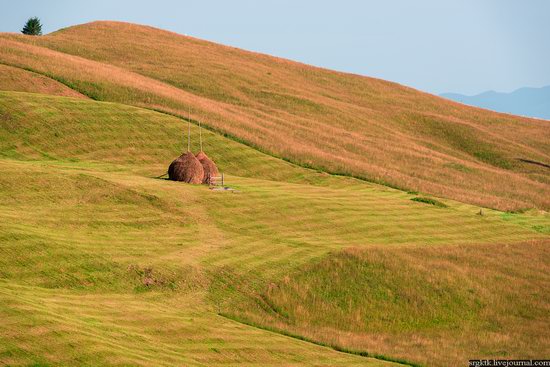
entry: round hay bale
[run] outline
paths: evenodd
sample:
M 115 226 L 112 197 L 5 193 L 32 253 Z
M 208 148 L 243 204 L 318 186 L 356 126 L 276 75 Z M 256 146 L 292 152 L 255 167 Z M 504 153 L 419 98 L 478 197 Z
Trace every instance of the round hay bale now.
M 204 176 L 204 170 L 202 165 L 199 161 L 190 151 L 185 154 L 183 154 L 172 162 L 169 167 L 168 172 L 170 180 L 179 181 L 194 184 L 199 184 L 203 182 Z
M 213 161 L 202 151 L 196 155 L 197 160 L 198 159 L 202 166 L 204 171 L 204 175 L 203 182 L 205 184 L 210 184 L 213 177 L 218 176 L 219 174 L 217 167 Z
M 198 160 L 200 161 L 201 159 L 208 158 L 206 154 L 202 151 L 201 151 L 195 155 Z

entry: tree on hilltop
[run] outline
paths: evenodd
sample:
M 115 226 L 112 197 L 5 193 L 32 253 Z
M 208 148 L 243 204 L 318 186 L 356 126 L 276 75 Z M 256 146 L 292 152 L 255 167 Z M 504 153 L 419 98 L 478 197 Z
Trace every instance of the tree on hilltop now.
M 32 17 L 27 21 L 21 32 L 22 33 L 26 35 L 42 35 L 42 25 L 40 22 L 39 18 L 35 17 Z

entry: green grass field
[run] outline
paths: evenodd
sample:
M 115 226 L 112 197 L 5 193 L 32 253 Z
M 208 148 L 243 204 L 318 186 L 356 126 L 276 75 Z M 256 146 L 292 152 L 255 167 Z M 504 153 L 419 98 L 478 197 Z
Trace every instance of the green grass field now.
M 550 352 L 548 339 L 542 331 L 548 323 L 550 285 L 547 248 L 550 218 L 546 212 L 506 213 L 477 207 L 436 197 L 445 207 L 413 200 L 417 194 L 296 166 L 209 131 L 203 131 L 205 152 L 214 159 L 235 192 L 217 192 L 159 178 L 183 148 L 186 122 L 173 116 L 119 104 L 18 92 L 0 92 L 0 365 L 41 366 L 73 365 L 154 366 L 164 365 L 383 366 L 392 364 L 379 358 L 395 359 L 419 364 L 458 365 L 468 356 L 510 356 L 533 357 Z M 379 359 L 338 352 L 311 342 L 377 355 Z M 515 262 L 541 271 L 511 271 Z M 493 344 L 483 342 L 488 335 L 501 337 Z M 198 127 L 192 124 L 192 137 L 198 137 Z M 532 344 L 509 342 L 529 338 Z M 490 299 L 502 306 L 492 310 Z M 310 343 L 284 334 L 307 338 Z M 461 323 L 464 314 L 470 322 Z

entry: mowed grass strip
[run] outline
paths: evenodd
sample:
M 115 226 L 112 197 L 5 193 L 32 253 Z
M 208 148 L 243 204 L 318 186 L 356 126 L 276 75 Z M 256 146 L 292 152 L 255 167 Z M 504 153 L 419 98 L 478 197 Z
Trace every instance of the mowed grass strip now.
M 247 178 L 233 178 L 239 192 L 220 200 L 214 195 L 206 206 L 218 227 L 232 234 L 233 242 L 226 247 L 218 250 L 207 261 L 212 264 L 231 265 L 243 269 L 252 269 L 259 266 L 273 275 L 273 271 L 283 273 L 298 262 L 297 252 L 304 256 L 304 261 L 323 255 L 328 251 L 341 249 L 351 246 L 362 246 L 385 245 L 392 246 L 414 244 L 427 246 L 452 243 L 488 243 L 495 242 L 510 243 L 544 236 L 533 228 L 518 226 L 510 226 L 511 222 L 505 221 L 494 211 L 486 211 L 484 216 L 477 215 L 479 208 L 468 206 L 454 206 L 450 201 L 448 208 L 439 208 L 410 200 L 411 196 L 399 191 L 373 190 L 366 184 L 364 190 L 358 188 L 333 188 L 277 182 L 258 181 Z M 540 217 L 530 216 L 536 221 Z M 239 245 L 237 239 L 244 244 Z
M 290 365 L 303 366 L 390 366 L 391 364 L 376 360 L 338 353 L 331 350 L 238 324 L 201 309 L 200 296 L 182 297 L 166 297 L 161 294 L 133 295 L 120 295 L 116 294 L 94 295 L 75 294 L 71 292 L 31 287 L 23 287 L 0 280 L 0 313 L 3 321 L 0 327 L 0 362 L 8 366 L 36 364 L 47 366 L 74 365 L 108 365 L 169 366 L 185 364 L 191 366 L 235 365 L 256 366 L 264 365 L 277 366 Z
M 41 264 L 41 257 L 58 254 L 60 263 L 73 264 L 65 271 L 73 275 L 80 273 L 71 252 L 75 247 L 90 255 L 108 253 L 108 257 L 100 256 L 96 265 L 101 269 L 123 272 L 130 265 L 144 266 L 159 263 L 169 274 L 182 263 L 194 268 L 200 264 L 211 266 L 230 266 L 246 273 L 252 270 L 266 276 L 279 276 L 306 262 L 351 245 L 359 246 L 411 244 L 434 245 L 450 242 L 459 243 L 502 241 L 511 242 L 545 236 L 536 230 L 504 220 L 497 215 L 477 216 L 477 209 L 440 209 L 410 201 L 396 190 L 393 197 L 383 190 L 380 198 L 370 187 L 360 196 L 357 189 L 331 189 L 308 184 L 302 185 L 229 176 L 239 193 L 216 193 L 201 187 L 194 187 L 157 179 L 135 176 L 130 172 L 92 171 L 88 165 L 78 170 L 74 165 L 70 168 L 50 163 L 4 161 L 0 164 L 5 174 L 1 179 L 4 196 L 2 212 L 6 220 L 2 224 L 4 236 L 14 245 L 4 248 L 23 257 L 18 264 L 27 262 Z M 17 270 L 19 266 L 7 261 L 4 270 L 13 269 L 13 274 L 27 274 Z M 183 275 L 176 272 L 171 282 L 179 282 Z M 48 283 L 62 275 L 54 270 Z M 43 243 L 56 243 L 49 253 Z M 33 251 L 19 252 L 22 244 Z M 331 196 L 340 196 L 338 201 L 331 200 Z M 114 274 L 105 274 L 105 282 Z M 393 218 L 404 218 L 396 224 Z

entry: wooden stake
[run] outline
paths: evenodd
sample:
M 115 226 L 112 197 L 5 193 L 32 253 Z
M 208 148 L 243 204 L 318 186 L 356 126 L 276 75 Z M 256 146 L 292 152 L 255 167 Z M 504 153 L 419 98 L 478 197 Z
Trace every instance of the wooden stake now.
M 199 119 L 199 131 L 200 145 L 200 149 L 201 153 L 203 151 L 202 136 L 202 131 L 201 122 Z
M 190 152 L 190 106 L 188 109 L 188 150 L 186 151 Z

